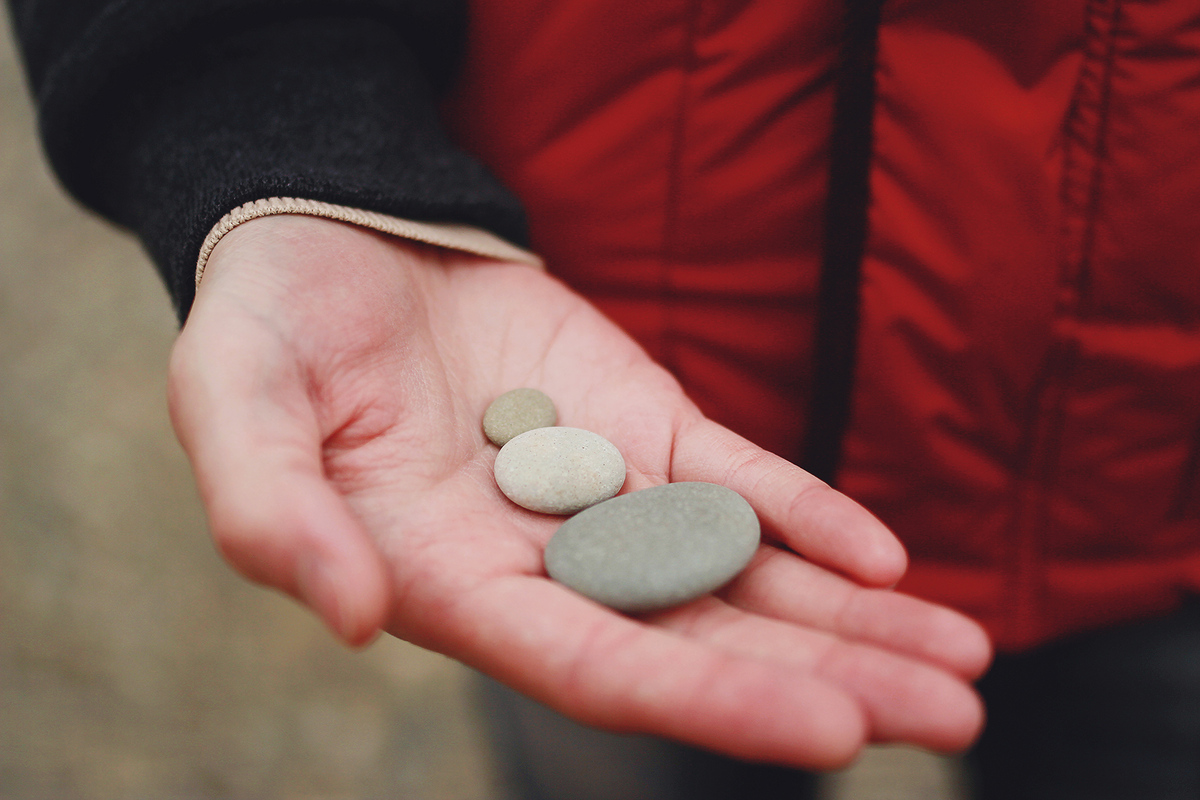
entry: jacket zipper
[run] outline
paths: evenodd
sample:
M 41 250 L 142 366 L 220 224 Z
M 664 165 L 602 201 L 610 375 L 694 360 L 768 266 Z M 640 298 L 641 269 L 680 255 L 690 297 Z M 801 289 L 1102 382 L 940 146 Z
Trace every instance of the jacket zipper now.
M 828 483 L 834 483 L 841 459 L 843 438 L 850 419 L 858 338 L 861 266 L 868 234 L 869 181 L 872 156 L 877 45 L 883 0 L 847 0 L 830 144 L 830 162 L 824 226 L 824 244 L 818 288 L 811 399 L 807 417 L 807 428 L 799 462 L 807 471 Z

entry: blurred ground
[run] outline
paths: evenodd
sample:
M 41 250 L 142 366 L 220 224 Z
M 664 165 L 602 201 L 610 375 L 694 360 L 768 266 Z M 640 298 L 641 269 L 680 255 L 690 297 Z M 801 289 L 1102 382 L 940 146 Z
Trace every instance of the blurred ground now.
M 490 800 L 496 796 L 483 735 L 469 699 L 467 671 L 456 663 L 390 638 L 356 654 L 338 647 L 317 622 L 285 599 L 242 582 L 222 564 L 209 543 L 185 461 L 171 434 L 165 410 L 165 365 L 175 328 L 165 294 L 137 243 L 72 204 L 49 176 L 35 142 L 28 98 L 13 52 L 6 19 L 0 14 L 0 794 L 4 800 L 173 798 L 410 798 L 414 800 Z M 844 800 L 949 800 L 956 797 L 952 771 L 939 759 L 902 748 L 878 749 L 829 784 L 829 797 Z

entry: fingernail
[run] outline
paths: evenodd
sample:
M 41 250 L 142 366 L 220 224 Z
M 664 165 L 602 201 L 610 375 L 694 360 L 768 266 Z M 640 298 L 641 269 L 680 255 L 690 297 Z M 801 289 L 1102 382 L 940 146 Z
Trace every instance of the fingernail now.
M 338 583 L 327 564 L 320 560 L 309 557 L 302 560 L 298 568 L 297 581 L 300 592 L 305 601 L 323 620 L 326 624 L 340 639 L 347 640 L 350 636 L 350 624 L 344 613 L 342 606 Z

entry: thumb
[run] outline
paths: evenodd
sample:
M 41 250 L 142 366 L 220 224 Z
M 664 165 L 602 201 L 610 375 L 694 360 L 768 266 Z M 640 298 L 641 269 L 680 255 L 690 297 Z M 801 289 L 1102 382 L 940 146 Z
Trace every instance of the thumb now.
M 191 319 L 172 352 L 169 381 L 169 406 L 176 433 L 190 459 L 217 547 L 229 564 L 250 579 L 282 590 L 310 607 L 346 643 L 359 646 L 372 640 L 384 624 L 389 611 L 391 590 L 385 559 L 346 501 L 323 475 L 318 417 L 296 367 L 288 368 L 278 345 L 254 346 L 266 338 L 228 324 L 206 328 L 200 320 Z

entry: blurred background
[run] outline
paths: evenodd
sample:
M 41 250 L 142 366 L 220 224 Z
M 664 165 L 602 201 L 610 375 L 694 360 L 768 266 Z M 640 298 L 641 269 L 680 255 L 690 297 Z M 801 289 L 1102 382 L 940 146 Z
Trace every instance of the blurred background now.
M 500 797 L 472 695 L 471 673 L 457 663 L 388 637 L 357 653 L 341 648 L 315 619 L 284 598 L 241 581 L 221 562 L 210 543 L 186 462 L 171 433 L 165 406 L 165 367 L 176 326 L 165 292 L 136 241 L 73 204 L 49 176 L 34 135 L 35 124 L 5 15 L 0 14 L 0 798 L 7 800 L 142 798 L 400 798 L 415 800 L 495 800 Z M 908 748 L 875 748 L 853 769 L 828 780 L 827 800 L 955 800 L 959 795 L 952 763 Z

